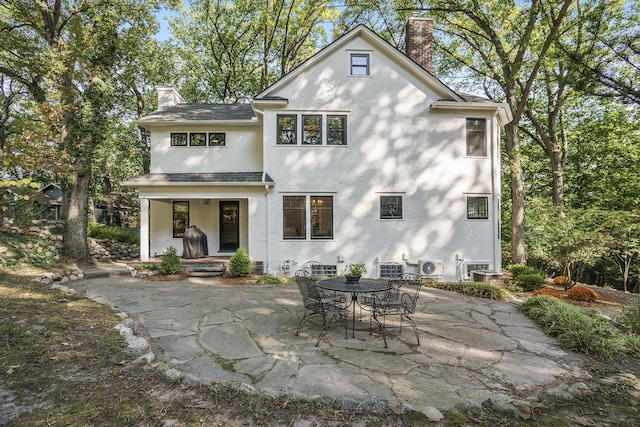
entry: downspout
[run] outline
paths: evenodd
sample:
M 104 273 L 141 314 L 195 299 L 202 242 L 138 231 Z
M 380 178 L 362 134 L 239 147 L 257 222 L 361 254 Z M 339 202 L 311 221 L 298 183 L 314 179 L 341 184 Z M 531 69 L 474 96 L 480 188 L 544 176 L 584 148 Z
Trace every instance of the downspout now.
M 264 273 L 270 274 L 270 222 L 269 218 L 270 204 L 270 191 L 269 187 L 266 183 L 266 172 L 263 170 L 262 181 L 264 183 L 265 191 L 265 197 L 266 209 L 265 216 L 266 224 L 265 228 L 266 238 L 266 272 Z
M 494 206 L 493 213 L 493 218 L 494 225 L 492 229 L 493 238 L 494 270 L 501 273 L 502 267 L 500 231 L 501 211 L 501 188 L 495 187 L 501 183 L 498 178 L 500 171 L 500 150 L 499 146 L 500 140 L 500 131 L 497 116 L 494 116 L 492 121 L 491 134 L 492 139 L 491 150 L 492 150 L 491 157 L 492 170 L 491 173 L 493 202 Z

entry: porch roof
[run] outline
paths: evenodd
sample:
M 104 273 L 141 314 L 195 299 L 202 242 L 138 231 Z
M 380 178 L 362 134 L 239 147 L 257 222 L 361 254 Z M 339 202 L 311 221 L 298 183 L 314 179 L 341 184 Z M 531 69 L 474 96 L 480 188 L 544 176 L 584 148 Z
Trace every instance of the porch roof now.
M 216 122 L 255 122 L 257 119 L 251 104 L 178 104 L 173 106 L 165 107 L 159 109 L 138 120 L 138 123 L 142 125 L 149 124 L 175 123 Z
M 192 186 L 196 185 L 201 186 L 209 185 L 222 186 L 244 186 L 263 185 L 274 186 L 275 182 L 266 172 L 219 172 L 217 173 L 156 173 L 144 174 L 133 177 L 123 182 L 122 185 L 134 187 L 151 186 Z

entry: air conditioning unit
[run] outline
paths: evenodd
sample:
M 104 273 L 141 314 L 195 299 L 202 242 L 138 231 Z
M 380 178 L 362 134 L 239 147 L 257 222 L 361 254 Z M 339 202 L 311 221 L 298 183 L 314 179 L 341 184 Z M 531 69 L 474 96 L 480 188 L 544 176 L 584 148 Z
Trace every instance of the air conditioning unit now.
M 444 272 L 444 265 L 443 261 L 439 260 L 418 260 L 419 270 L 419 274 L 429 276 L 443 276 Z

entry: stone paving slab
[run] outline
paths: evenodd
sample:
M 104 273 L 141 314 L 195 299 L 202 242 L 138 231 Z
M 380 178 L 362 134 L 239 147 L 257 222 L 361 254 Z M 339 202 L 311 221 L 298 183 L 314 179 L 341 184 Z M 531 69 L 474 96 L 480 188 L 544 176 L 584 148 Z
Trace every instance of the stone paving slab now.
M 69 287 L 126 312 L 141 326 L 158 359 L 187 376 L 208 384 L 223 381 L 247 384 L 271 395 L 286 393 L 305 397 L 357 401 L 380 397 L 396 407 L 408 404 L 416 408 L 434 407 L 444 411 L 451 409 L 459 403 L 478 405 L 488 398 L 509 400 L 532 398 L 545 390 L 557 389 L 586 378 L 582 357 L 562 349 L 511 303 L 488 300 L 436 289 L 423 288 L 418 301 L 418 311 L 414 317 L 420 332 L 421 346 L 416 345 L 415 335 L 410 327 L 391 331 L 387 339 L 390 348 L 385 349 L 380 335 L 375 330 L 370 336 L 368 317 L 356 322 L 356 338 L 345 338 L 345 330 L 341 327 L 331 330 L 315 348 L 319 328 L 306 324 L 299 336 L 295 335 L 298 319 L 304 310 L 297 287 L 293 284 L 257 286 L 252 284 L 235 286 L 217 284 L 215 278 L 194 278 L 172 282 L 152 281 L 130 277 L 104 277 L 70 283 Z

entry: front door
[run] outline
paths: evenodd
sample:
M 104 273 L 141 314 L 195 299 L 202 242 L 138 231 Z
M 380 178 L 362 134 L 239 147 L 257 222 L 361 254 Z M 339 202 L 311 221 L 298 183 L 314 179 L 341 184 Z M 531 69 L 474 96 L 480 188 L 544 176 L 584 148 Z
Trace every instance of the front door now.
M 239 248 L 239 201 L 220 201 L 220 251 L 234 251 Z

